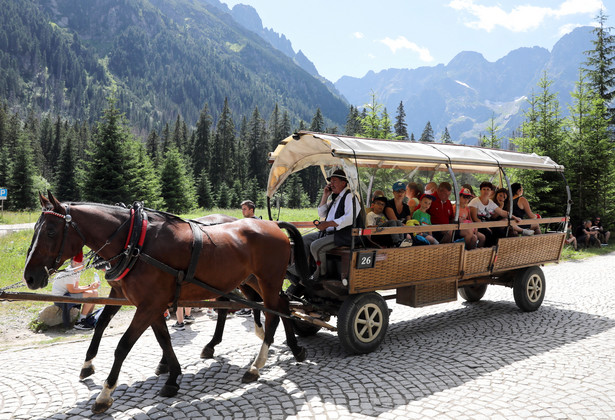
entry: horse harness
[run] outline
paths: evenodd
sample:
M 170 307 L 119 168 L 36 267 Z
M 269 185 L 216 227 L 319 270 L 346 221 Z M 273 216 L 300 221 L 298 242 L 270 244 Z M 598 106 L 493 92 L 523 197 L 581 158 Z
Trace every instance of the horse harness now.
M 124 249 L 121 253 L 109 259 L 107 263 L 117 260 L 120 260 L 105 272 L 105 280 L 110 281 L 118 281 L 127 275 L 139 259 L 173 276 L 177 282 L 172 307 L 176 310 L 183 283 L 188 282 L 199 286 L 213 293 L 234 301 L 240 302 L 250 307 L 275 314 L 282 317 L 289 318 L 286 314 L 266 308 L 258 303 L 248 301 L 232 293 L 226 293 L 211 286 L 194 277 L 200 254 L 203 248 L 202 232 L 206 234 L 215 247 L 215 244 L 207 231 L 200 229 L 196 222 L 188 220 L 193 233 L 192 253 L 189 265 L 186 271 L 176 269 L 150 256 L 142 251 L 147 231 L 148 219 L 142 202 L 135 202 L 130 210 L 131 217 L 121 224 L 100 249 L 93 253 L 98 260 L 103 260 L 98 254 L 105 246 L 109 245 L 114 238 L 128 221 L 130 221 L 128 236 L 125 242 Z M 65 206 L 66 216 L 52 211 L 43 211 L 43 214 L 50 214 L 65 219 L 65 226 L 60 251 L 53 268 L 48 273 L 56 272 L 62 257 L 68 226 L 72 226 L 77 232 L 85 245 L 86 240 L 78 227 L 72 220 L 70 213 L 70 207 L 67 203 Z

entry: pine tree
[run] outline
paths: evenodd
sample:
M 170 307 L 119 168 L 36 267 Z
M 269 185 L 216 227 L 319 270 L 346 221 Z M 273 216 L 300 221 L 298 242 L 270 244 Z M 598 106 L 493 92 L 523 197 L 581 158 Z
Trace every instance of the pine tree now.
M 26 138 L 23 132 L 18 137 L 14 158 L 10 170 L 10 178 L 8 187 L 11 192 L 9 204 L 11 209 L 20 210 L 33 209 L 36 204 L 36 193 L 34 190 L 34 164 L 32 158 L 32 152 L 29 139 Z
M 416 142 L 416 140 L 414 134 L 415 133 L 411 133 L 410 137 L 410 141 L 412 142 Z
M 288 137 L 292 134 L 291 131 L 291 127 L 290 118 L 288 113 L 289 112 L 285 110 L 282 117 L 282 120 L 280 128 L 280 135 L 282 140 Z M 271 149 L 274 150 L 276 146 L 277 148 L 277 143 L 275 146 Z
M 166 153 L 170 146 L 172 141 L 171 136 L 169 125 L 167 122 L 164 129 L 163 130 L 161 142 L 162 144 L 162 154 Z
M 441 137 L 441 143 L 448 144 L 452 144 L 453 142 L 451 138 L 450 134 L 447 127 L 445 127 L 445 129 Z
M 605 26 L 608 17 L 601 9 L 596 19 L 597 25 L 592 31 L 596 38 L 592 42 L 595 48 L 584 52 L 588 57 L 585 63 L 593 88 L 603 100 L 604 105 L 608 108 L 607 118 L 609 118 L 611 126 L 615 124 L 615 105 L 612 101 L 615 97 L 615 36 L 610 33 L 613 28 Z
M 108 98 L 108 107 L 104 110 L 102 118 L 98 123 L 89 160 L 86 165 L 86 175 L 82 189 L 84 198 L 91 201 L 113 204 L 119 202 L 130 203 L 134 200 L 131 195 L 128 180 L 130 179 L 129 175 L 136 165 L 135 157 L 130 154 L 127 145 L 130 135 L 125 125 L 125 120 L 123 116 L 115 106 L 116 98 Z
M 227 209 L 231 207 L 231 193 L 230 189 L 226 183 L 221 183 L 219 186 L 217 196 L 217 206 L 222 209 Z
M 234 154 L 235 133 L 235 129 L 230 109 L 228 103 L 228 99 L 225 99 L 223 110 L 218 121 L 214 138 L 214 143 L 212 147 L 212 156 L 210 178 L 214 188 L 218 188 L 220 184 L 225 183 L 233 177 L 235 169 L 233 158 Z
M 80 194 L 77 182 L 76 171 L 77 167 L 73 143 L 73 136 L 69 134 L 63 147 L 60 155 L 58 168 L 56 170 L 54 191 L 61 200 L 66 201 L 80 201 Z
M 501 148 L 502 139 L 498 135 L 498 133 L 500 128 L 497 124 L 495 118 L 495 114 L 492 115 L 487 126 L 487 136 L 484 137 L 484 146 L 487 147 L 497 149 Z
M 167 211 L 174 213 L 182 213 L 190 211 L 196 207 L 196 193 L 194 185 L 186 171 L 186 165 L 179 152 L 174 145 L 171 145 L 165 156 L 160 175 L 160 180 L 163 187 L 162 195 Z
M 159 160 L 159 143 L 160 139 L 156 131 L 152 130 L 149 134 L 146 141 L 146 147 L 147 153 L 150 158 L 155 165 L 158 166 Z
M 578 222 L 589 217 L 601 215 L 606 223 L 615 222 L 615 185 L 612 178 L 615 174 L 614 153 L 608 138 L 608 123 L 605 117 L 606 109 L 599 93 L 593 90 L 586 78 L 585 73 L 581 69 L 579 81 L 573 94 L 573 103 L 570 107 L 570 115 L 565 122 L 568 129 L 564 148 L 567 154 L 565 163 L 566 171 L 566 176 L 570 184 L 573 202 L 572 211 L 573 220 Z
M 317 108 L 315 115 L 314 115 L 310 126 L 309 131 L 316 132 L 324 132 L 324 119 L 322 114 L 320 108 Z
M 248 131 L 249 133 L 247 146 L 248 154 L 248 178 L 256 180 L 259 187 L 264 188 L 266 181 L 267 172 L 266 171 L 266 156 L 267 152 L 266 147 L 267 144 L 266 140 L 265 123 L 260 116 L 258 109 L 256 106 L 248 125 Z
M 161 208 L 164 204 L 161 194 L 162 188 L 160 179 L 156 171 L 153 163 L 146 151 L 144 146 L 139 142 L 131 139 L 126 143 L 130 154 L 136 158 L 136 165 L 131 172 L 130 177 L 131 181 L 129 187 L 129 192 L 134 201 L 142 201 L 147 206 L 153 208 Z
M 395 123 L 394 127 L 396 138 L 404 140 L 408 140 L 409 136 L 408 137 L 407 125 L 405 121 L 406 114 L 403 105 L 403 101 L 401 101 L 397 109 L 397 113 L 395 119 Z
M 353 136 L 360 135 L 361 131 L 361 125 L 360 116 L 357 108 L 352 105 L 350 107 L 349 113 L 346 120 L 345 130 L 345 134 L 349 136 Z
M 201 174 L 204 170 L 209 176 L 211 151 L 210 149 L 212 120 L 207 103 L 206 103 L 201 111 L 197 124 L 195 140 L 193 148 L 193 170 L 195 174 Z
M 198 206 L 207 210 L 214 207 L 214 200 L 212 191 L 212 187 L 208 177 L 208 173 L 204 170 L 203 170 L 200 175 L 197 187 L 198 202 Z
M 419 140 L 421 142 L 434 142 L 435 139 L 433 130 L 430 122 L 429 120 L 426 124 L 424 129 Z

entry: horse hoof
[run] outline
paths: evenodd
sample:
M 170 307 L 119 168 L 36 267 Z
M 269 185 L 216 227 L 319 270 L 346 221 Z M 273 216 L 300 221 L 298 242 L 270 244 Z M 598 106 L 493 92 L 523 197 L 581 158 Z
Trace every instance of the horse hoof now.
M 214 357 L 214 349 L 209 347 L 205 347 L 202 351 L 200 357 L 203 359 L 213 359 Z
M 96 401 L 93 405 L 91 409 L 91 411 L 95 414 L 99 414 L 104 412 L 108 409 L 110 408 L 113 403 L 114 399 L 112 398 L 108 398 L 110 399 L 104 402 L 100 402 Z
M 257 381 L 259 377 L 259 374 L 257 373 L 253 373 L 249 371 L 247 371 L 242 378 L 242 382 L 245 383 L 249 383 Z
M 94 374 L 95 372 L 95 370 L 93 366 L 90 366 L 86 368 L 82 368 L 80 374 L 80 380 L 82 380 Z
M 307 354 L 305 347 L 301 347 L 299 352 L 296 354 L 294 354 L 296 361 L 301 362 L 305 361 Z
M 155 375 L 158 376 L 169 372 L 169 368 L 167 364 L 165 364 L 159 363 L 155 371 Z
M 171 385 L 165 384 L 159 393 L 160 397 L 172 397 L 176 395 L 177 395 L 179 389 L 179 385 Z

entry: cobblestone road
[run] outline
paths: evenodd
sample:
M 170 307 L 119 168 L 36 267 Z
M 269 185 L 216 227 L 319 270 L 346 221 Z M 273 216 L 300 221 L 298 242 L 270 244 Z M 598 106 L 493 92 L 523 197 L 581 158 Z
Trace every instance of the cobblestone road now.
M 228 319 L 225 340 L 217 347 L 215 360 L 199 360 L 200 351 L 213 332 L 214 323 L 204 315 L 184 331 L 174 331 L 171 336 L 183 370 L 178 396 L 166 399 L 156 396 L 164 381 L 152 374 L 161 354 L 151 331 L 146 332 L 127 358 L 121 373 L 114 404 L 107 413 L 93 418 L 143 419 L 216 418 L 342 419 L 347 418 L 417 419 L 432 418 L 470 419 L 491 418 L 546 418 L 611 419 L 615 415 L 615 255 L 545 267 L 547 283 L 546 297 L 540 311 L 522 314 L 515 306 L 511 289 L 492 286 L 479 304 L 467 304 L 461 301 L 418 309 L 392 304 L 391 323 L 385 341 L 377 351 L 367 355 L 348 357 L 341 351 L 335 333 L 320 332 L 317 336 L 299 341 L 308 349 L 308 361 L 296 364 L 285 344 L 281 325 L 259 382 L 242 385 L 241 377 L 259 349 L 259 341 L 254 335 L 251 320 L 240 318 Z M 72 418 L 91 417 L 90 408 L 110 368 L 119 335 L 104 339 L 96 361 L 97 374 L 82 382 L 77 379 L 88 342 L 84 341 L 0 352 L 0 418 Z

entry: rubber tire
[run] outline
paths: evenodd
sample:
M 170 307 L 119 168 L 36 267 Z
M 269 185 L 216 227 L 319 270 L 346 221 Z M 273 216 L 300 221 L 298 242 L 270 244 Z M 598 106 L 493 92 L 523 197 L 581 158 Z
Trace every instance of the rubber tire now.
M 519 271 L 516 276 L 513 285 L 513 292 L 516 305 L 524 312 L 532 312 L 537 310 L 541 305 L 544 299 L 546 287 L 546 284 L 544 274 L 541 268 L 537 266 L 533 266 Z
M 482 285 L 464 286 L 459 288 L 458 292 L 461 298 L 470 303 L 477 302 L 481 300 L 485 294 L 487 289 L 488 284 L 480 284 Z
M 342 348 L 349 354 L 362 354 L 369 353 L 377 349 L 385 337 L 389 321 L 389 311 L 385 300 L 378 294 L 373 292 L 363 294 L 351 295 L 344 301 L 338 313 L 338 319 L 337 323 L 338 335 Z M 367 324 L 366 319 L 371 319 L 374 324 Z
M 319 332 L 322 327 L 294 318 L 292 320 L 293 324 L 293 328 L 296 335 L 300 337 L 308 337 L 313 336 Z M 299 293 L 298 297 L 304 298 L 303 287 L 299 285 L 292 284 L 288 287 L 287 292 L 294 295 L 297 295 L 297 290 Z

